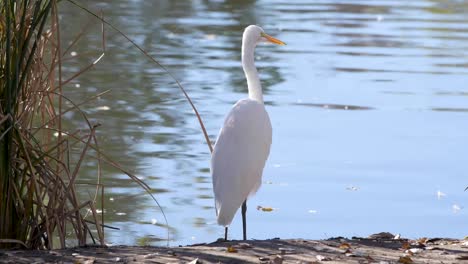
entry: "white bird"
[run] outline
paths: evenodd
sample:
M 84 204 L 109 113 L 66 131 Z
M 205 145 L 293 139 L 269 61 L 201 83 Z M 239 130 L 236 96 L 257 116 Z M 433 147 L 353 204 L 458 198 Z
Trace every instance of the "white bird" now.
M 286 45 L 283 42 L 264 33 L 263 29 L 254 25 L 250 25 L 244 30 L 242 44 L 242 65 L 247 81 L 249 98 L 239 100 L 233 107 L 226 117 L 215 144 L 211 160 L 211 170 L 215 200 L 215 205 L 218 224 L 225 227 L 225 240 L 227 240 L 227 231 L 237 210 L 242 204 L 243 238 L 246 241 L 246 202 L 248 197 L 256 193 L 261 184 L 262 173 L 269 154 L 272 140 L 272 129 L 269 117 L 264 105 L 262 89 L 257 70 L 254 64 L 254 51 L 257 44 L 261 42 L 269 42 L 280 45 Z

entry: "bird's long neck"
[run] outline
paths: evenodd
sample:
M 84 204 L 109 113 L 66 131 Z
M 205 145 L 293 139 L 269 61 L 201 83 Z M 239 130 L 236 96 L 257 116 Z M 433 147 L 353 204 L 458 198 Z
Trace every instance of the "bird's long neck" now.
M 254 53 L 255 45 L 248 45 L 248 43 L 243 43 L 242 48 L 242 64 L 243 68 L 247 81 L 248 86 L 249 98 L 263 103 L 263 96 L 262 89 L 260 81 L 257 70 L 255 66 L 254 59 Z

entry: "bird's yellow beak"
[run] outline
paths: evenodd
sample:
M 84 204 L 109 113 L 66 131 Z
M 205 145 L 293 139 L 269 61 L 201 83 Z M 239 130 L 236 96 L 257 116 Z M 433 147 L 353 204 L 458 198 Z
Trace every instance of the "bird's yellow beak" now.
M 264 38 L 269 42 L 274 43 L 272 44 L 282 45 L 286 45 L 286 43 L 282 42 L 282 41 L 271 36 L 267 34 L 262 32 L 261 35 Z

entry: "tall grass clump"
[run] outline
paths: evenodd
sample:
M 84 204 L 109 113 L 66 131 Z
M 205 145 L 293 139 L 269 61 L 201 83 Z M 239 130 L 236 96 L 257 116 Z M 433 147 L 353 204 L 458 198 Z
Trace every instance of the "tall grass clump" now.
M 62 81 L 61 64 L 61 50 L 56 0 L 5 0 L 0 2 L 0 249 L 21 246 L 34 249 L 47 249 L 66 246 L 66 240 L 69 235 L 75 245 L 83 245 L 97 234 L 97 238 L 102 245 L 104 237 L 101 219 L 97 217 L 94 198 L 88 201 L 78 201 L 75 189 L 76 182 L 83 159 L 92 151 L 99 163 L 102 159 L 97 144 L 95 134 L 96 125 L 90 124 L 83 113 L 83 118 L 89 126 L 73 132 L 67 132 L 62 127 L 62 115 L 69 111 L 80 111 L 78 106 L 62 95 L 62 88 L 70 79 Z M 75 158 L 71 158 L 70 149 L 80 149 Z

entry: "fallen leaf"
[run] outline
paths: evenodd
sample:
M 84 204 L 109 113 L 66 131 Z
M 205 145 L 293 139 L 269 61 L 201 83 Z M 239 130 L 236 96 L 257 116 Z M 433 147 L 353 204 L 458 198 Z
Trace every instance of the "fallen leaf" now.
M 257 206 L 257 210 L 258 210 L 266 212 L 270 212 L 274 210 L 273 208 L 269 207 L 267 207 Z
M 400 257 L 398 261 L 400 263 L 406 264 L 410 264 L 414 263 L 412 259 L 408 256 L 403 256 L 405 257 Z
M 342 249 L 347 249 L 351 248 L 350 244 L 348 243 L 343 243 L 339 245 L 339 248 Z
M 227 252 L 232 253 L 236 253 L 239 251 L 237 249 L 232 246 L 230 246 L 227 248 Z
M 402 249 L 405 249 L 406 250 L 410 248 L 410 243 L 408 242 L 404 242 L 402 245 Z
M 429 238 L 424 237 L 419 239 L 418 238 L 417 242 L 422 245 L 425 245 L 427 243 L 428 239 Z

